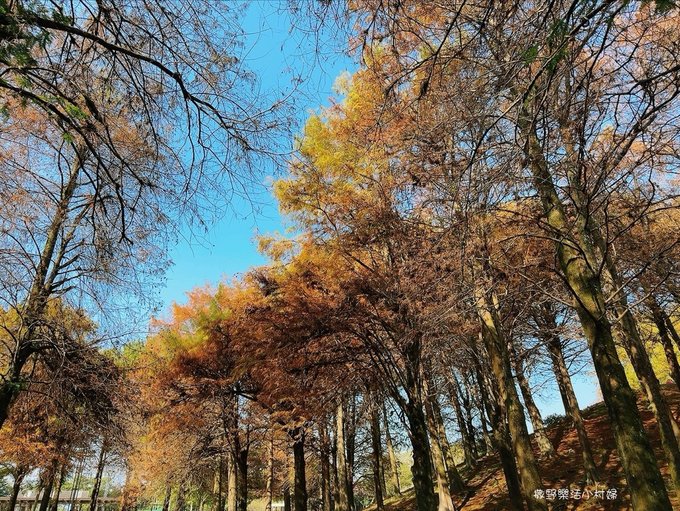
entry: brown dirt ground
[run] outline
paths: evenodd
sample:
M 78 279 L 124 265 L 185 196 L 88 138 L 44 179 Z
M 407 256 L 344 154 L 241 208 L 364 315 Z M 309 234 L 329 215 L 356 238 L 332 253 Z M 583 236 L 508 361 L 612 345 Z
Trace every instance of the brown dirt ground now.
M 595 487 L 587 488 L 594 494 L 588 499 L 548 500 L 549 509 L 563 511 L 632 510 L 624 476 L 616 450 L 613 435 L 604 404 L 600 402 L 593 405 L 583 411 L 586 428 L 593 448 L 595 461 L 601 477 L 598 489 L 616 488 L 618 493 L 616 500 L 595 497 Z M 557 457 L 550 459 L 539 459 L 540 471 L 545 488 L 559 489 L 564 488 L 586 490 L 581 465 L 581 450 L 575 430 L 565 422 L 560 422 L 548 429 L 548 435 L 556 449 Z M 473 473 L 464 475 L 470 488 L 468 494 L 455 497 L 456 508 L 463 511 L 509 510 L 509 502 L 502 470 L 496 455 L 491 455 L 481 459 Z M 657 426 L 652 414 L 638 398 L 638 406 L 668 488 L 670 479 L 660 443 Z M 386 511 L 415 511 L 415 497 L 411 489 L 399 499 L 387 500 Z M 680 418 L 680 392 L 673 385 L 664 385 L 664 392 L 675 418 Z M 680 497 L 669 490 L 674 508 L 680 510 Z M 533 452 L 538 455 L 535 443 Z

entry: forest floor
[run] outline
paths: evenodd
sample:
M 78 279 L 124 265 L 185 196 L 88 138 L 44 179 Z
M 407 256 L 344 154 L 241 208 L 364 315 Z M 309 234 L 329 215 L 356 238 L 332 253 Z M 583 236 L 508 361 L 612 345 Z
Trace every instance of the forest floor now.
M 624 474 L 616 452 L 614 438 L 604 403 L 599 402 L 583 410 L 584 420 L 594 453 L 595 462 L 600 473 L 601 482 L 596 486 L 586 487 L 583 480 L 584 475 L 581 466 L 581 451 L 576 432 L 566 421 L 558 421 L 547 430 L 549 437 L 556 449 L 557 456 L 551 459 L 539 459 L 540 471 L 546 493 L 549 509 L 569 511 L 574 510 L 592 511 L 597 510 L 627 510 L 631 507 Z M 470 491 L 455 498 L 456 508 L 465 511 L 490 511 L 511 509 L 501 466 L 496 456 L 488 456 L 481 459 L 467 480 Z M 652 413 L 647 408 L 638 396 L 638 405 L 663 475 L 668 484 L 670 479 L 660 443 L 657 426 Z M 416 509 L 413 489 L 398 498 L 387 500 L 386 511 L 412 511 Z M 675 417 L 680 418 L 680 391 L 666 384 L 664 391 Z M 670 492 L 674 508 L 680 510 L 680 497 Z M 534 442 L 534 452 L 538 457 L 538 451 Z M 462 476 L 467 476 L 461 468 Z

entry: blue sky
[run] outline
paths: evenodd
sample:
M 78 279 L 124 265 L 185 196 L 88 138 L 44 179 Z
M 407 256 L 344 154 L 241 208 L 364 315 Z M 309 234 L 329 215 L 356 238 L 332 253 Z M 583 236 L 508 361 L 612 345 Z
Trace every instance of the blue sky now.
M 230 212 L 210 227 L 209 231 L 199 239 L 188 231 L 181 241 L 171 249 L 170 254 L 173 264 L 167 273 L 166 284 L 159 292 L 163 312 L 174 302 L 185 302 L 185 293 L 195 287 L 230 278 L 266 261 L 257 251 L 255 236 L 285 229 L 285 222 L 280 216 L 275 202 L 267 188 L 274 166 L 263 174 L 261 190 L 254 190 L 257 201 L 257 207 L 247 200 L 237 197 L 231 203 Z M 259 1 L 252 4 L 242 22 L 248 35 L 246 43 L 248 67 L 258 75 L 263 91 L 270 92 L 290 88 L 291 69 L 303 76 L 297 97 L 298 120 L 302 123 L 311 111 L 328 104 L 335 80 L 342 72 L 357 69 L 357 63 L 339 51 L 332 51 L 332 47 L 342 48 L 346 41 L 334 40 L 336 33 L 317 33 L 327 49 L 320 60 L 314 52 L 313 40 L 290 32 L 290 18 L 284 13 L 279 11 L 280 3 L 272 1 Z M 549 379 L 535 397 L 544 416 L 554 413 L 564 413 L 555 382 Z M 574 378 L 575 389 L 582 408 L 599 400 L 592 375 L 583 374 Z
M 257 75 L 263 92 L 274 94 L 278 91 L 291 89 L 292 71 L 304 78 L 295 95 L 298 120 L 302 123 L 311 111 L 328 104 L 335 79 L 344 71 L 356 70 L 356 63 L 346 55 L 331 48 L 343 48 L 344 40 L 334 40 L 335 33 L 316 34 L 323 40 L 324 53 L 319 60 L 313 49 L 314 37 L 290 32 L 290 17 L 284 12 L 279 12 L 283 4 L 273 1 L 252 2 L 242 22 L 247 34 L 245 48 L 247 67 Z M 261 189 L 252 190 L 256 204 L 237 196 L 232 201 L 227 214 L 211 226 L 205 235 L 185 231 L 183 238 L 169 251 L 173 264 L 166 276 L 166 285 L 159 292 L 163 312 L 174 302 L 185 302 L 185 293 L 195 287 L 229 278 L 245 271 L 250 267 L 264 263 L 265 259 L 258 253 L 254 236 L 284 230 L 284 226 L 275 202 L 268 190 L 267 184 L 275 170 L 273 166 L 265 170 L 261 180 Z M 286 144 L 290 145 L 290 140 L 282 140 Z

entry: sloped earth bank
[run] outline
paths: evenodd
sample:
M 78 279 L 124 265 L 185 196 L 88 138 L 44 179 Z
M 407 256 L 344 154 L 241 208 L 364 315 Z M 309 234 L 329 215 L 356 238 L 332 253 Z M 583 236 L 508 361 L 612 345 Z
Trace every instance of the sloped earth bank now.
M 586 428 L 593 448 L 595 461 L 600 474 L 601 481 L 598 486 L 586 487 L 583 481 L 580 447 L 575 430 L 565 421 L 558 422 L 548 429 L 548 435 L 556 449 L 558 455 L 551 459 L 539 459 L 540 470 L 550 510 L 632 510 L 623 471 L 615 447 L 613 435 L 604 405 L 601 401 L 583 411 Z M 503 510 L 510 508 L 500 463 L 495 456 L 488 456 L 480 460 L 471 478 L 467 480 L 470 490 L 466 495 L 456 496 L 455 502 L 458 509 L 466 511 Z M 658 430 L 652 414 L 638 397 L 638 406 L 668 487 L 670 480 L 659 439 Z M 386 506 L 386 511 L 413 511 L 415 507 L 415 498 L 411 490 L 398 499 L 390 499 Z M 664 391 L 676 421 L 680 416 L 680 394 L 673 385 L 664 385 Z M 669 490 L 674 508 L 680 510 L 680 498 Z M 538 457 L 538 450 L 534 442 L 534 453 Z

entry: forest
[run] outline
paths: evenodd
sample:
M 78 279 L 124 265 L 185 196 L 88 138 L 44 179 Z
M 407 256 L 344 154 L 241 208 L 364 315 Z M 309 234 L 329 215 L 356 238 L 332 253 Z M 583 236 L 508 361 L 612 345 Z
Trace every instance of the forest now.
M 0 508 L 9 511 L 355 511 L 603 510 L 668 511 L 680 508 L 680 6 L 673 0 L 552 0 L 547 2 L 476 0 L 288 0 L 268 3 L 309 46 L 296 57 L 316 66 L 335 50 L 355 65 L 336 79 L 328 102 L 304 108 L 305 76 L 284 80 L 268 95 L 260 72 L 249 68 L 245 4 L 223 0 L 0 0 Z M 285 222 L 277 232 L 259 232 L 253 241 L 266 263 L 192 287 L 168 308 L 159 308 L 158 293 L 173 270 L 173 252 L 192 232 L 209 233 L 232 205 L 264 190 Z M 584 402 L 584 386 L 592 389 L 596 402 Z M 547 413 L 545 402 L 555 402 L 560 413 Z

